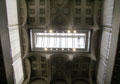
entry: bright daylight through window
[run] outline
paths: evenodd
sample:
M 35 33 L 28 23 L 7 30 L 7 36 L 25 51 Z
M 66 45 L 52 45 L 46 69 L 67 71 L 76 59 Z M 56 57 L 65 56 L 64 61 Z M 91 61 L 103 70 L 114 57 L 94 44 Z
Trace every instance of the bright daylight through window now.
M 72 31 L 62 32 L 63 33 L 57 32 L 53 32 L 52 30 L 48 32 L 46 30 L 43 34 L 43 32 L 39 32 L 35 30 L 31 30 L 31 47 L 33 51 L 39 51 L 46 50 L 44 51 L 51 50 L 58 50 L 67 51 L 65 50 L 69 51 L 67 50 L 77 51 L 81 51 L 88 52 L 89 50 L 90 39 L 90 35 L 91 31 L 89 30 L 82 30 L 78 32 L 76 31 L 70 32 Z

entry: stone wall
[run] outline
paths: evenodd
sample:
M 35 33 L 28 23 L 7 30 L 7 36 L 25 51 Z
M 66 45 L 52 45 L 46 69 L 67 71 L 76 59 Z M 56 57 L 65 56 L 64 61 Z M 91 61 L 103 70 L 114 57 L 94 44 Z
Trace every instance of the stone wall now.
M 17 8 L 17 0 L 6 0 L 7 15 L 8 19 L 8 23 L 9 35 L 10 39 L 11 53 L 13 62 L 12 66 L 13 65 L 14 74 L 14 78 L 15 84 L 21 84 L 23 81 L 24 80 L 23 71 L 22 63 L 21 54 L 20 42 L 19 33 L 18 19 Z

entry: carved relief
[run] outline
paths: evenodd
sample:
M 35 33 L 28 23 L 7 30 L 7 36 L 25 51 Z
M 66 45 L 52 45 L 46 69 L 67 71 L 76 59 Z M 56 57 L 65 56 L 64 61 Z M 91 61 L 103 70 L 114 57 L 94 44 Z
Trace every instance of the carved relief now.
M 83 56 L 75 56 L 73 59 L 72 64 L 73 68 L 72 69 L 72 75 L 71 73 L 72 80 L 81 79 L 85 79 L 83 80 L 87 79 L 88 81 L 89 77 L 89 70 L 90 62 L 90 58 Z
M 51 24 L 52 28 L 59 29 L 67 28 L 69 26 L 71 22 L 71 6 L 70 8 L 71 1 L 69 0 L 51 0 L 50 3 L 50 26 Z
M 48 78 L 48 63 L 45 56 L 40 56 L 36 54 L 36 55 L 31 56 L 30 59 L 32 72 L 31 73 L 32 78 L 36 77 L 46 79 Z
M 96 19 L 100 19 L 101 7 L 101 2 L 99 1 L 96 3 L 95 0 L 26 0 L 27 5 L 27 9 L 26 9 L 28 17 L 27 22 L 29 26 L 34 26 L 40 28 L 50 28 L 58 30 L 65 29 L 69 29 L 69 27 L 72 27 L 77 29 L 85 27 L 90 27 L 94 26 L 94 20 Z M 21 2 L 20 7 L 20 20 L 21 24 L 24 19 L 25 7 L 21 4 L 23 4 L 23 1 L 19 1 Z M 95 4 L 99 4 L 98 5 L 98 9 L 96 9 Z M 95 11 L 99 11 L 97 13 L 93 12 Z M 95 20 L 98 21 L 100 24 L 100 20 Z M 94 17 L 97 16 L 96 18 Z
M 64 54 L 55 54 L 51 56 L 51 73 L 52 71 L 51 76 L 52 81 L 53 80 L 62 79 L 66 79 L 67 73 L 67 69 L 66 71 L 67 67 L 68 66 L 66 66 L 68 61 L 67 57 L 68 59 L 68 56 Z

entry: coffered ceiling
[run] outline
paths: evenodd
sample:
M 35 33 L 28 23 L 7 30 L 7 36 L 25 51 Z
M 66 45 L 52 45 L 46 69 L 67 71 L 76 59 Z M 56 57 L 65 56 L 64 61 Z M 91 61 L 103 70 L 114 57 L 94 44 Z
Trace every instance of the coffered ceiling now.
M 26 2 L 21 0 L 20 9 L 20 20 L 21 24 L 23 23 L 25 18 L 27 18 L 27 24 L 29 27 L 29 28 L 33 27 L 32 28 L 51 29 L 63 30 L 64 29 L 77 29 L 81 28 L 92 27 L 94 24 L 94 19 L 95 14 L 97 15 L 97 18 L 99 18 L 100 12 L 100 6 L 101 4 L 99 0 L 97 0 L 97 4 L 95 0 L 26 0 Z M 96 3 L 98 7 L 96 8 L 94 3 Z M 97 9 L 98 13 L 95 13 L 95 9 L 96 11 Z M 24 15 L 27 14 L 27 16 Z M 25 6 L 26 3 L 26 7 Z M 26 12 L 25 10 L 26 9 Z

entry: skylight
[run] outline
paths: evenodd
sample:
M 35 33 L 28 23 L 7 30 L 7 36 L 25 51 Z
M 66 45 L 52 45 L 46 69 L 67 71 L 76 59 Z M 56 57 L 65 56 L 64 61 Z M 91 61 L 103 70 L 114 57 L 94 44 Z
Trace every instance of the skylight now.
M 62 33 L 56 32 L 51 32 L 53 31 L 49 32 L 32 32 L 35 30 L 31 30 L 31 46 L 33 50 L 39 49 L 39 51 L 43 50 L 47 51 L 48 50 L 63 50 L 63 51 L 71 49 L 74 51 L 79 50 L 84 50 L 88 49 L 89 44 L 88 40 L 90 39 L 90 31 L 86 32 L 73 32 L 73 33 L 68 31 L 67 33 L 63 32 Z

